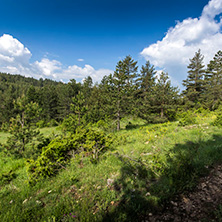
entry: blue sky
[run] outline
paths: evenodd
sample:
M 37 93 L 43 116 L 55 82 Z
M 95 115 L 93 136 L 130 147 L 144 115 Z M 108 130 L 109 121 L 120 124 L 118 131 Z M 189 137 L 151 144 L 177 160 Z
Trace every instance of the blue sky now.
M 66 81 L 73 78 L 79 81 L 88 75 L 92 75 L 94 81 L 99 81 L 103 75 L 107 75 L 115 69 L 116 63 L 127 55 L 131 55 L 141 66 L 148 59 L 160 70 L 168 71 L 174 84 L 179 85 L 186 75 L 186 64 L 200 46 L 205 48 L 202 42 L 210 40 L 213 45 L 212 50 L 206 58 L 206 63 L 222 46 L 220 41 L 214 44 L 216 37 L 221 37 L 221 24 L 217 17 L 222 11 L 222 0 L 153 0 L 139 0 L 135 1 L 127 0 L 58 0 L 51 1 L 47 0 L 32 1 L 28 0 L 0 0 L 1 9 L 0 18 L 0 71 L 20 74 L 37 78 L 43 77 Z M 179 33 L 190 33 L 194 38 L 184 37 Z M 178 63 L 177 53 L 183 57 Z M 163 60 L 163 54 L 172 59 Z M 200 48 L 204 52 L 210 50 Z M 175 65 L 173 65 L 174 53 L 175 57 Z M 192 32 L 199 29 L 199 33 Z M 177 65 L 181 63 L 181 68 Z M 170 54 L 166 55 L 167 50 Z M 182 42 L 177 44 L 178 40 Z M 189 44 L 193 45 L 191 49 Z

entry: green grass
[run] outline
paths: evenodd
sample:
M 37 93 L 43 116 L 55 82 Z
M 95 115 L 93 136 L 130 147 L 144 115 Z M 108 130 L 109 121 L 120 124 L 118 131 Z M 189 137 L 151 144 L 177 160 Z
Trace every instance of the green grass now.
M 43 135 L 47 137 L 48 136 L 52 134 L 59 134 L 60 133 L 60 129 L 59 131 L 58 127 L 44 127 L 46 128 L 41 128 L 40 131 Z
M 5 143 L 6 142 L 8 137 L 10 134 L 6 132 L 0 132 L 0 143 Z
M 70 164 L 66 168 L 58 172 L 57 176 L 45 179 L 32 187 L 27 184 L 28 176 L 25 165 L 25 161 L 22 159 L 16 160 L 10 157 L 1 154 L 0 159 L 4 160 L 0 165 L 0 174 L 11 172 L 11 169 L 16 174 L 3 184 L 0 185 L 0 221 L 114 221 L 141 221 L 146 214 L 157 211 L 171 198 L 176 194 L 188 191 L 193 188 L 198 181 L 198 178 L 206 174 L 211 166 L 222 161 L 222 128 L 211 126 L 210 123 L 215 119 L 214 115 L 201 116 L 199 113 L 196 125 L 182 127 L 178 126 L 178 122 L 160 124 L 146 125 L 143 121 L 130 118 L 124 119 L 122 123 L 122 129 L 119 133 L 114 133 L 118 138 L 113 149 L 105 153 L 97 164 L 91 163 L 89 158 L 84 158 L 82 162 L 77 158 L 71 160 Z M 48 135 L 52 132 L 58 133 L 55 128 L 43 128 L 42 133 Z M 129 121 L 136 127 L 127 130 L 125 128 Z
M 44 127 L 46 128 L 41 128 L 40 131 L 44 136 L 48 136 L 52 134 L 56 134 L 60 133 L 60 129 L 59 131 L 58 127 Z M 10 133 L 6 132 L 0 132 L 0 143 L 4 143 L 8 140 L 7 139 L 10 135 Z

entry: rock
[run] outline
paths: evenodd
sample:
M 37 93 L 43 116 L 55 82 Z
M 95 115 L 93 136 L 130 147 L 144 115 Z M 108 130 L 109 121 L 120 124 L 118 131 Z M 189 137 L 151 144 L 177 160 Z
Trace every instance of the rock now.
M 114 179 L 109 179 L 111 178 L 107 179 L 107 185 L 110 186 L 114 183 Z

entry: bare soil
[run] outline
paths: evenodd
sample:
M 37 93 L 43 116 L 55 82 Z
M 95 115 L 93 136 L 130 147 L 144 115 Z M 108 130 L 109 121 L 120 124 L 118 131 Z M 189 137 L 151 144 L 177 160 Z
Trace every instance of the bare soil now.
M 200 222 L 198 221 L 205 222 L 222 221 L 222 207 L 220 211 L 218 210 L 220 205 L 222 206 L 222 169 L 222 165 L 217 165 L 211 170 L 208 176 L 201 178 L 199 183 L 197 187 L 191 192 L 187 194 L 177 196 L 174 200 L 170 202 L 164 210 L 155 215 L 149 214 L 144 222 L 162 222 L 166 221 L 171 222 Z

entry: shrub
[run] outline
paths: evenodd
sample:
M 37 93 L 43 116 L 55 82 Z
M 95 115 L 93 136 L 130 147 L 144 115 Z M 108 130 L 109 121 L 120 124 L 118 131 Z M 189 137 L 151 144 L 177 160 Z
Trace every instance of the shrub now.
M 46 126 L 46 124 L 44 120 L 41 120 L 37 122 L 36 125 L 38 128 L 42 128 Z
M 212 125 L 220 127 L 222 126 L 222 113 L 219 113 L 216 118 L 214 122 L 213 121 Z
M 148 123 L 156 124 L 161 123 L 167 122 L 168 121 L 167 117 L 163 116 L 165 117 L 161 117 L 157 114 L 155 114 L 151 113 L 146 119 Z
M 8 183 L 16 177 L 15 171 L 14 173 L 11 169 L 9 172 L 5 172 L 0 174 L 0 185 L 2 185 Z
M 76 130 L 78 125 L 78 120 L 76 115 L 71 114 L 65 118 L 64 119 L 61 125 L 60 124 L 60 129 L 63 131 L 67 131 L 73 133 L 75 133 Z
M 42 154 L 38 157 L 36 161 L 32 160 L 28 160 L 28 164 L 27 164 L 29 175 L 29 181 L 32 185 L 37 181 L 42 178 L 51 176 L 55 174 L 68 163 L 72 156 L 75 157 L 75 155 L 81 154 L 82 158 L 88 156 L 94 162 L 98 160 L 99 156 L 105 152 L 111 145 L 113 141 L 111 137 L 105 134 L 104 132 L 85 128 L 87 129 L 78 129 L 75 134 L 71 134 L 65 137 L 59 137 L 53 140 L 46 146 L 42 148 Z
M 8 123 L 2 123 L 2 125 L 0 129 L 1 131 L 6 132 L 9 130 L 10 126 L 10 124 Z
M 179 126 L 184 126 L 189 125 L 197 123 L 196 122 L 195 114 L 191 111 L 188 111 L 183 113 L 179 116 L 181 117 L 179 121 Z

